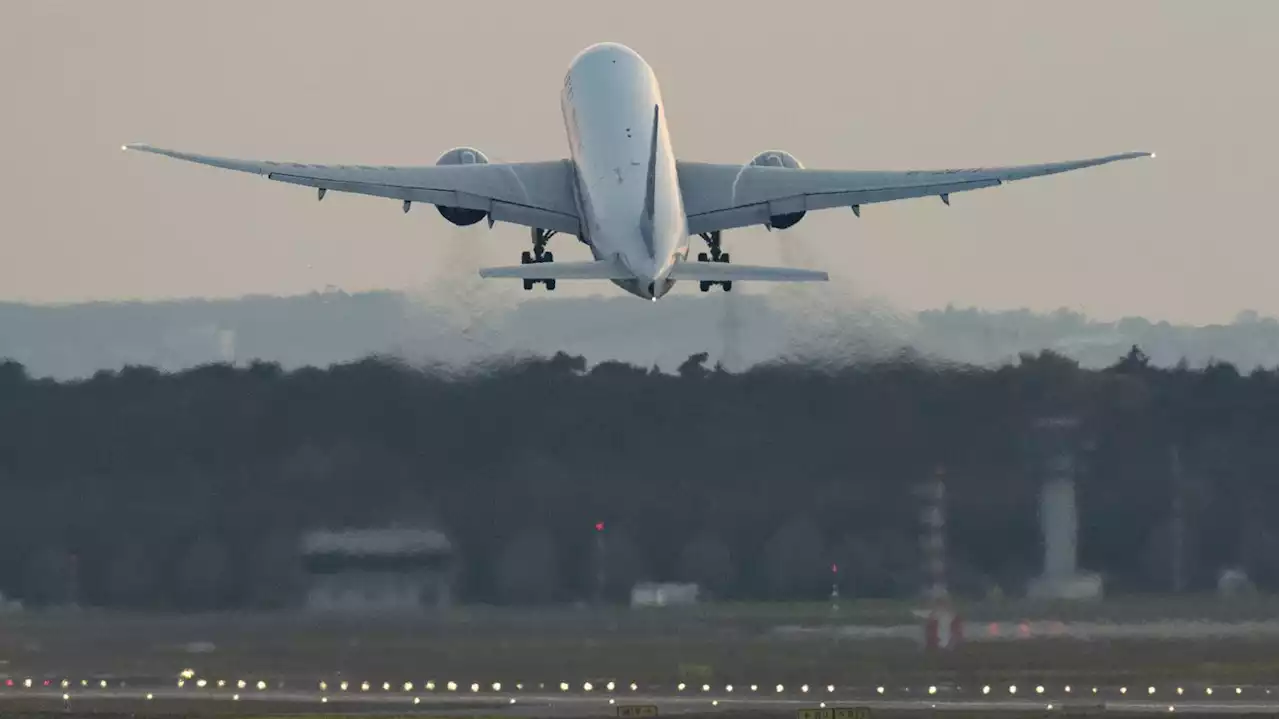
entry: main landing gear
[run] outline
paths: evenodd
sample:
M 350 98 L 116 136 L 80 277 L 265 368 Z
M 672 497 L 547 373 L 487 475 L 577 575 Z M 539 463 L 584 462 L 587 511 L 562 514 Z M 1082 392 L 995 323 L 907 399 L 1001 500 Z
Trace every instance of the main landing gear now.
M 700 233 L 700 237 L 708 244 L 709 254 L 705 252 L 698 253 L 697 258 L 698 262 L 715 262 L 730 263 L 730 257 L 729 253 L 721 251 L 721 230 L 707 233 Z M 732 290 L 732 281 L 704 281 L 699 281 L 699 287 L 702 292 L 708 292 L 712 286 L 719 285 L 727 292 Z
M 549 263 L 554 261 L 554 256 L 552 252 L 545 250 L 550 238 L 557 233 L 552 230 L 544 230 L 537 228 L 532 228 L 531 233 L 534 248 L 532 252 L 524 251 L 521 255 L 521 264 Z M 541 283 L 545 285 L 548 292 L 556 289 L 556 279 L 523 279 L 523 290 L 532 290 L 535 284 Z

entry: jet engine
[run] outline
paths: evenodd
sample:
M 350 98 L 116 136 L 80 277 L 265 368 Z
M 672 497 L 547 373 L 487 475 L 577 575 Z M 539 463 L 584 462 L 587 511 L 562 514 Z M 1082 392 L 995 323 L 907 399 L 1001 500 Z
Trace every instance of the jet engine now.
M 459 147 L 450 150 L 441 155 L 436 161 L 436 165 L 451 165 L 488 164 L 489 160 L 482 152 L 477 149 L 468 147 Z M 436 206 L 439 213 L 448 221 L 457 226 L 468 226 L 473 225 L 485 219 L 488 213 L 483 210 L 443 206 Z
M 802 169 L 803 165 L 800 161 L 788 152 L 776 150 L 759 153 L 749 164 L 754 166 L 771 167 L 778 167 L 794 169 Z M 795 226 L 805 216 L 806 212 L 802 211 L 771 216 L 770 221 L 770 228 L 785 229 Z

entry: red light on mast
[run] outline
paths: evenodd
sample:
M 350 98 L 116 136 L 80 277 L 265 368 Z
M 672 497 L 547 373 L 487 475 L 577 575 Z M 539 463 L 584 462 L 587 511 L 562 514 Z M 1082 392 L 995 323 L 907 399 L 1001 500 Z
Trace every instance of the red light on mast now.
M 831 571 L 833 574 L 838 573 L 838 565 L 834 563 L 831 566 Z
M 595 525 L 595 529 L 598 533 L 603 531 L 605 526 L 604 522 L 597 522 Z

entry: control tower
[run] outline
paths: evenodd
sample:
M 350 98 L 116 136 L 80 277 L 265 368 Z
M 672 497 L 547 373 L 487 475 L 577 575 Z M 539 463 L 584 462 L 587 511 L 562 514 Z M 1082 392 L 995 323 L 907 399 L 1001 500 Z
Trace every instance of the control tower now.
M 1042 574 L 1031 581 L 1027 591 L 1029 597 L 1048 599 L 1094 599 L 1102 596 L 1102 578 L 1095 573 L 1081 572 L 1077 565 L 1077 543 L 1078 521 L 1076 510 L 1075 489 L 1078 420 L 1073 417 L 1050 417 L 1037 420 L 1033 426 L 1036 463 L 1042 479 L 1040 508 L 1039 508 L 1044 554 Z

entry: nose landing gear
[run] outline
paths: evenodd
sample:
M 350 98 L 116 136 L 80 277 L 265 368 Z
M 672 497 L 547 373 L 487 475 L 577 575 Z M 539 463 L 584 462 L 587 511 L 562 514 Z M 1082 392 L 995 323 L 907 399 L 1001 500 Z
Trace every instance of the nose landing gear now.
M 697 258 L 698 262 L 715 262 L 730 263 L 730 254 L 721 250 L 721 230 L 707 233 L 700 233 L 700 237 L 707 243 L 710 253 L 704 252 L 698 253 Z M 727 292 L 732 290 L 732 280 L 724 281 L 699 281 L 699 287 L 702 292 L 708 292 L 712 286 L 719 285 Z
M 531 233 L 533 245 L 533 251 L 524 251 L 521 255 L 521 264 L 533 264 L 554 262 L 554 254 L 545 249 L 551 237 L 555 235 L 557 231 L 532 228 Z M 532 279 L 523 279 L 523 290 L 532 290 L 535 285 L 540 283 L 545 285 L 548 291 L 553 291 L 556 286 L 556 280 L 551 278 L 542 280 Z

